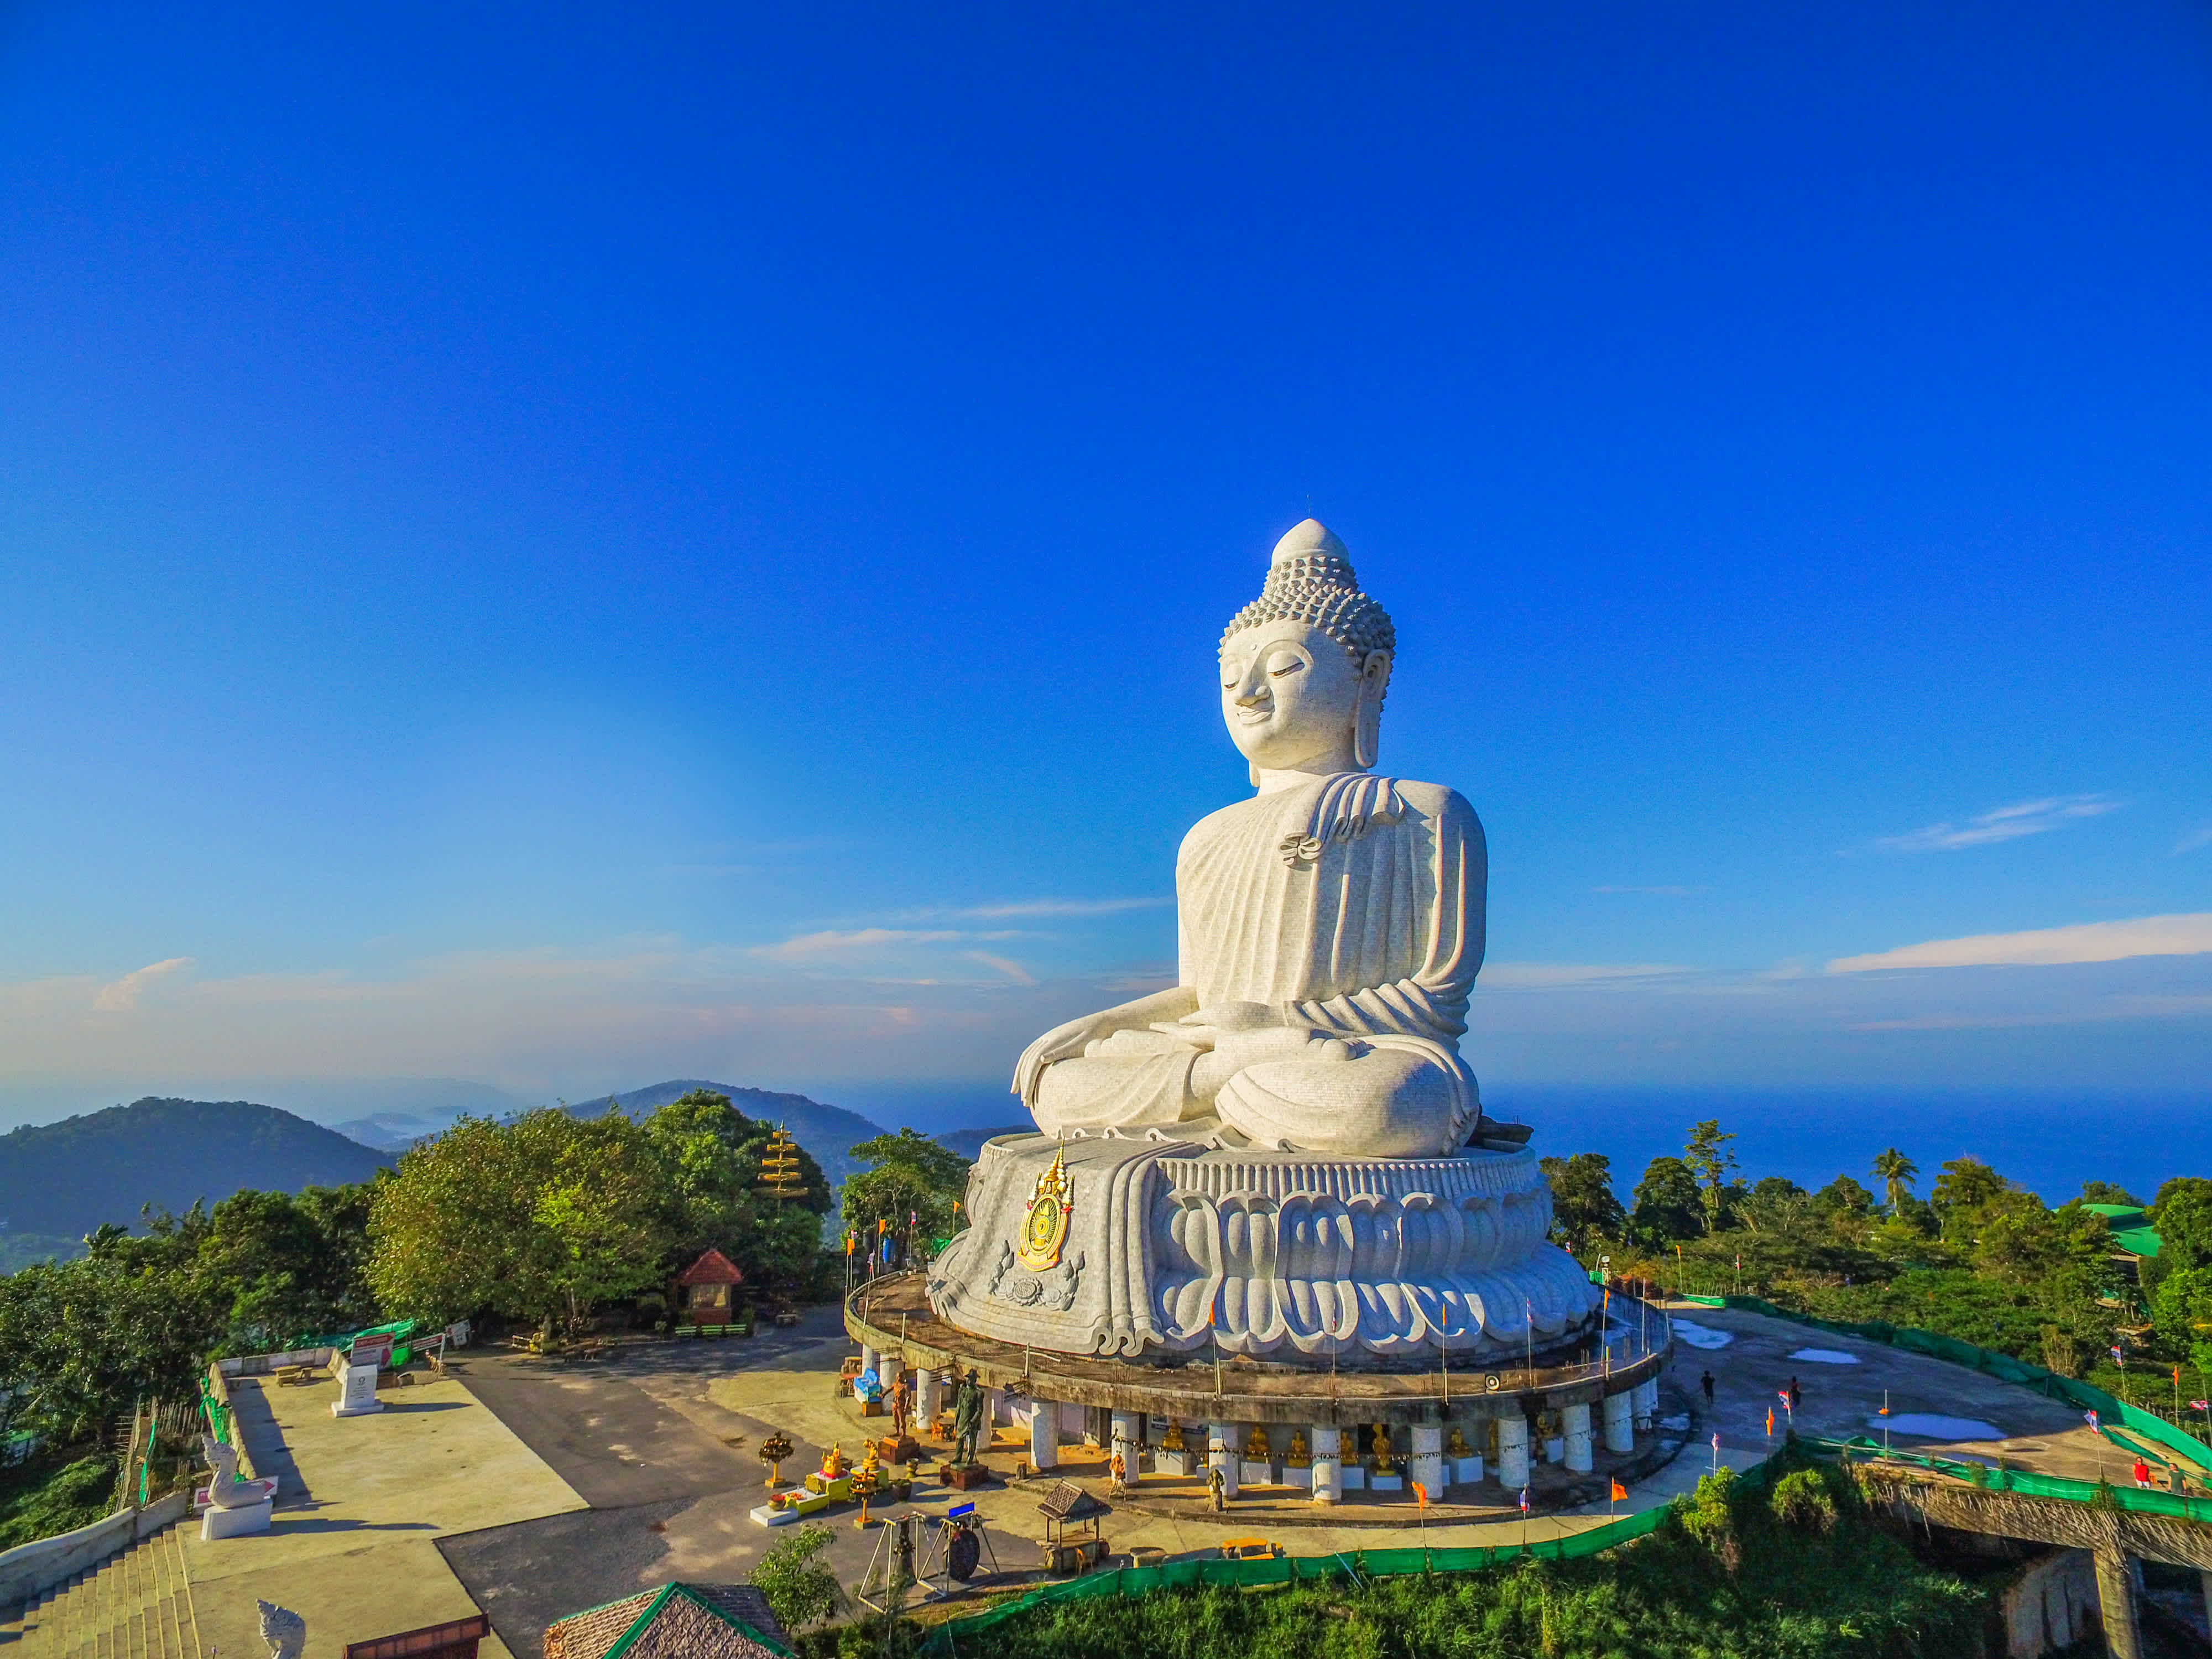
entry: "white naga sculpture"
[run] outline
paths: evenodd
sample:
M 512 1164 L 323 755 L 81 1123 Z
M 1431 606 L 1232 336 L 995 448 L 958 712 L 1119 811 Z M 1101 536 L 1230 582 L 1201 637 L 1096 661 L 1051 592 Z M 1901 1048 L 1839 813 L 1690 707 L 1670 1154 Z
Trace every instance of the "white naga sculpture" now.
M 270 1644 L 266 1659 L 301 1659 L 306 1637 L 306 1624 L 301 1615 L 263 1600 L 257 1600 L 260 1635 Z
M 1474 1078 L 1456 1049 L 1470 991 L 1483 959 L 1486 854 L 1481 824 L 1465 799 L 1450 788 L 1373 773 L 1395 636 L 1388 614 L 1358 587 L 1341 542 L 1310 519 L 1278 542 L 1262 594 L 1230 623 L 1219 652 L 1222 713 L 1258 793 L 1200 821 L 1185 837 L 1177 862 L 1180 979 L 1176 988 L 1062 1025 L 1036 1040 L 1021 1058 L 1013 1085 L 1045 1133 L 1154 1130 L 1273 1150 L 1410 1158 L 1448 1152 L 1465 1142 L 1480 1111 Z
M 212 1470 L 208 1487 L 210 1506 L 217 1509 L 249 1508 L 264 1502 L 269 1493 L 262 1482 L 241 1478 L 237 1472 L 238 1455 L 235 1449 L 204 1432 L 199 1436 L 204 1456 Z
M 1277 544 L 1263 592 L 1230 624 L 1219 652 L 1222 712 L 1257 793 L 1206 817 L 1187 835 L 1177 861 L 1180 981 L 1174 988 L 1061 1025 L 1029 1045 L 1013 1081 L 1042 1133 L 993 1138 L 972 1170 L 964 1209 L 969 1224 L 931 1264 L 927 1291 L 933 1312 L 962 1330 L 1040 1350 L 1132 1356 L 1211 1347 L 1298 1364 L 1363 1356 L 1528 1354 L 1585 1331 L 1601 1297 L 1573 1259 L 1547 1242 L 1552 1199 L 1524 1129 L 1488 1124 L 1457 1042 L 1483 952 L 1487 859 L 1480 821 L 1452 789 L 1376 774 L 1382 708 L 1395 647 L 1390 619 L 1358 586 L 1338 538 L 1309 519 Z

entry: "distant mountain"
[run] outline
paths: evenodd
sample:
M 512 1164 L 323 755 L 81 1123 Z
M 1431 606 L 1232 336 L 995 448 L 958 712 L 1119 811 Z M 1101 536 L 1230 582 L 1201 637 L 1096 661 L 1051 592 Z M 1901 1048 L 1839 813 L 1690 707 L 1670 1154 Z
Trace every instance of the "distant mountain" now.
M 1000 1135 L 1036 1133 L 1036 1125 L 1032 1121 L 1019 1124 L 983 1128 L 968 1128 L 944 1133 L 933 1137 L 937 1142 L 972 1163 L 979 1158 L 983 1142 Z
M 786 1126 L 796 1141 L 819 1164 L 834 1188 L 860 1167 L 849 1153 L 852 1146 L 887 1133 L 879 1124 L 849 1110 L 819 1103 L 802 1095 L 765 1091 L 699 1079 L 680 1079 L 568 1105 L 571 1113 L 581 1117 L 598 1116 L 612 1108 L 638 1119 L 693 1091 L 706 1090 L 728 1096 L 736 1109 L 749 1118 Z
M 404 1112 L 386 1111 L 331 1125 L 334 1131 L 358 1143 L 381 1152 L 404 1152 L 422 1139 L 443 1133 L 453 1121 L 450 1116 L 432 1118 Z
M 198 1199 L 212 1204 L 243 1188 L 295 1192 L 305 1186 L 343 1184 L 367 1180 L 391 1158 L 327 1128 L 279 1109 L 242 1101 L 208 1102 L 149 1097 L 135 1103 L 45 1125 L 25 1127 L 0 1137 L 0 1220 L 11 1234 L 78 1238 L 106 1221 L 136 1226 L 147 1203 L 181 1212 Z

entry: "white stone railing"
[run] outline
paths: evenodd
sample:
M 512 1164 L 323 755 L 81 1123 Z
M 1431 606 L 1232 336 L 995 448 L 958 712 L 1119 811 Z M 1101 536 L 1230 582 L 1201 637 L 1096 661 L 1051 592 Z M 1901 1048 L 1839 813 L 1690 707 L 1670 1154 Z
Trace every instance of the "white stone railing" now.
M 78 1529 L 0 1552 L 0 1607 L 29 1601 L 185 1516 L 190 1508 L 191 1492 L 180 1490 L 161 1496 L 143 1507 L 133 1505 Z

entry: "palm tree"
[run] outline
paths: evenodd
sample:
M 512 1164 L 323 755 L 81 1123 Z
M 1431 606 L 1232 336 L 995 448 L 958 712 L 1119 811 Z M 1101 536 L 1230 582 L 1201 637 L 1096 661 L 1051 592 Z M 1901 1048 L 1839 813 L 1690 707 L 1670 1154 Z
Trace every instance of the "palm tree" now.
M 1904 1198 L 1910 1195 L 1910 1186 L 1918 1173 L 1917 1165 L 1893 1146 L 1882 1152 L 1872 1162 L 1872 1172 L 1885 1184 L 1890 1211 L 1893 1216 L 1899 1212 Z

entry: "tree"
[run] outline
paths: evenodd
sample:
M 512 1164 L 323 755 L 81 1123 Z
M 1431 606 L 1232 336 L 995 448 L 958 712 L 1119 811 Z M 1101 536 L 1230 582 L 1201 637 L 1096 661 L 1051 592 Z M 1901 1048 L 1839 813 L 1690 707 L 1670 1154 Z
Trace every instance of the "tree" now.
M 659 1278 L 669 1240 L 660 1168 L 640 1127 L 617 1112 L 582 1122 L 557 1109 L 543 1108 L 504 1123 L 465 1117 L 446 1133 L 402 1155 L 397 1172 L 376 1187 L 371 1206 L 368 1279 L 386 1311 L 441 1324 L 484 1309 L 534 1322 L 548 1335 L 558 1322 L 575 1328 L 598 1304 L 641 1290 Z
M 795 1637 L 805 1627 L 833 1616 L 843 1607 L 846 1600 L 834 1568 L 820 1557 L 834 1540 L 835 1534 L 829 1527 L 810 1522 L 789 1533 L 769 1549 L 752 1571 L 751 1583 L 760 1590 L 785 1630 Z
M 2191 1362 L 2201 1373 L 2212 1374 L 2212 1267 L 2189 1267 L 2168 1272 L 2152 1298 L 2151 1312 L 2162 1356 L 2170 1360 Z
M 1864 1217 L 1871 1215 L 1875 1204 L 1874 1194 L 1848 1175 L 1840 1174 L 1828 1184 L 1811 1195 L 1816 1209 L 1831 1215 L 1844 1214 Z
M 846 1180 L 840 1192 L 842 1216 L 848 1228 L 861 1235 L 864 1249 L 877 1235 L 878 1222 L 888 1222 L 891 1231 L 904 1237 L 911 1231 L 915 1243 L 948 1235 L 953 1229 L 954 1206 L 965 1194 L 969 1165 L 955 1153 L 908 1127 L 875 1138 L 853 1146 L 852 1154 L 866 1166 Z
M 1572 1252 L 1589 1248 L 1595 1239 L 1621 1239 L 1626 1232 L 1627 1217 L 1612 1188 L 1607 1156 L 1584 1152 L 1563 1158 L 1547 1157 L 1539 1161 L 1549 1182 L 1553 1203 L 1553 1239 Z
M 2141 1207 L 2140 1200 L 2118 1185 L 2100 1180 L 2084 1181 L 2079 1200 L 2085 1203 Z
M 1929 1199 L 1949 1237 L 1953 1216 L 1969 1213 L 2011 1190 L 2011 1184 L 1986 1164 L 1968 1155 L 1942 1164 Z
M 1726 1144 L 1736 1138 L 1732 1133 L 1722 1132 L 1717 1119 L 1701 1121 L 1693 1125 L 1682 1161 L 1699 1181 L 1705 1231 L 1709 1235 L 1720 1230 L 1730 1177 L 1738 1167 L 1735 1158 Z
M 2212 1267 L 2212 1181 L 2197 1177 L 2179 1177 L 2162 1183 L 2149 1217 L 2160 1238 L 2159 1261 L 2165 1272 Z
M 1912 1185 L 1919 1171 L 1914 1163 L 1893 1146 L 1878 1154 L 1873 1161 L 1872 1172 L 1882 1184 L 1888 1207 L 1893 1216 L 1902 1215 Z
M 1633 1192 L 1631 1228 L 1638 1240 L 1654 1249 L 1696 1236 L 1700 1225 L 1701 1196 L 1696 1176 L 1683 1160 L 1668 1156 L 1652 1159 Z
M 821 1257 L 820 1217 L 832 1207 L 827 1183 L 819 1165 L 801 1146 L 798 1153 L 804 1198 L 781 1201 L 757 1191 L 762 1159 L 772 1131 L 770 1125 L 745 1117 L 719 1091 L 695 1091 L 653 1112 L 641 1127 L 663 1176 L 665 1223 L 672 1239 L 671 1267 L 681 1267 L 709 1247 L 719 1249 L 744 1272 L 749 1283 L 794 1287 L 811 1279 Z
M 301 1339 L 360 1328 L 378 1322 L 378 1310 L 365 1278 L 370 1183 L 339 1188 L 308 1188 L 299 1194 L 242 1190 L 215 1206 L 196 1249 L 194 1269 L 205 1291 L 224 1315 L 223 1346 L 234 1352 L 255 1352 L 292 1345 Z

